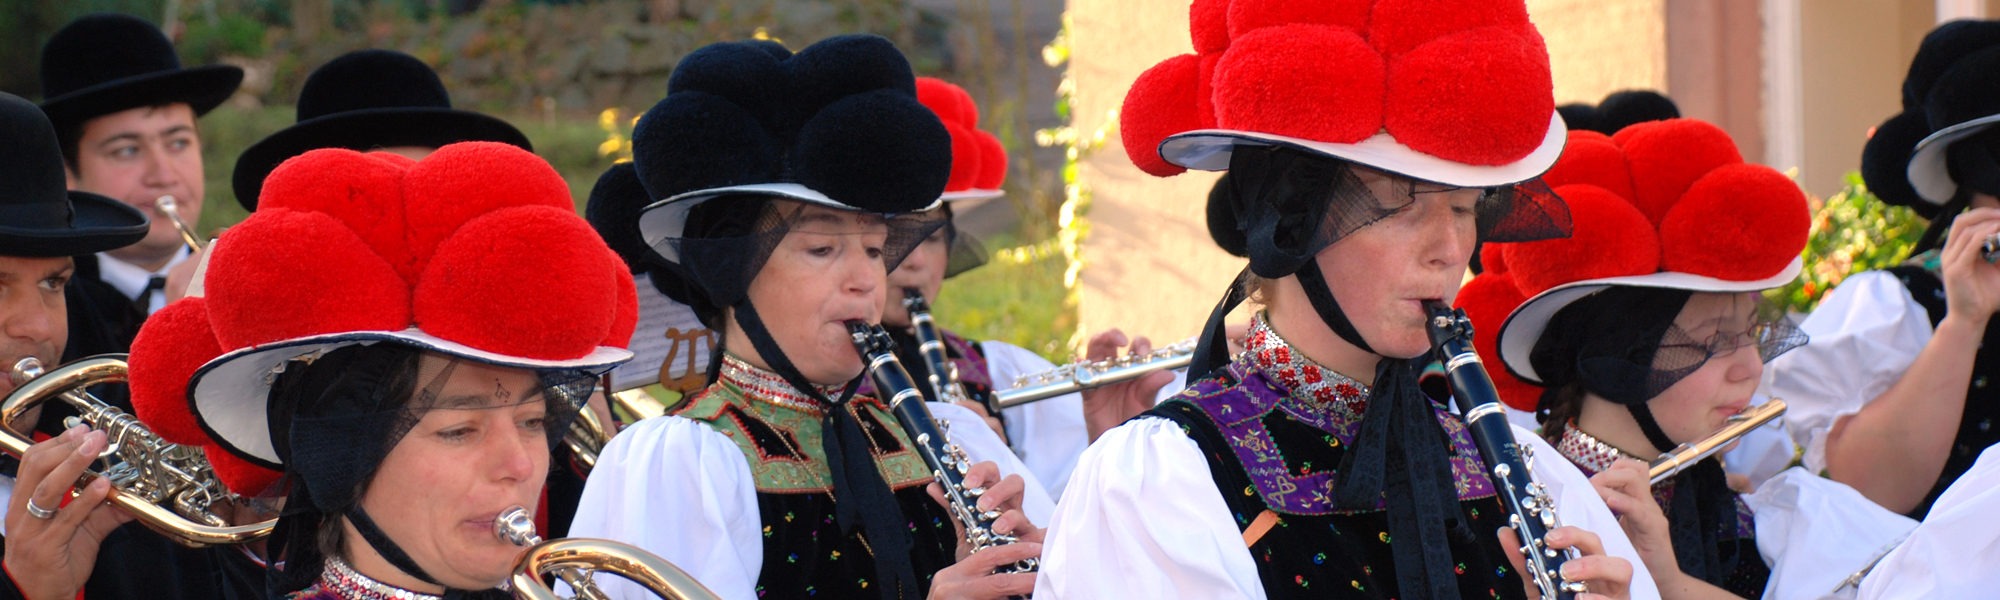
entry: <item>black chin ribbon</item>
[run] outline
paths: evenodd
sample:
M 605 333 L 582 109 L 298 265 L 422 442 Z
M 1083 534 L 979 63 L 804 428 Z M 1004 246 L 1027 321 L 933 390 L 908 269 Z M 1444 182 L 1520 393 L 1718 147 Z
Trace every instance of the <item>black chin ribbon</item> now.
M 1356 329 L 1332 295 L 1331 288 L 1318 267 L 1317 260 L 1307 260 L 1296 273 L 1298 281 L 1315 310 L 1321 318 L 1339 337 L 1358 348 L 1371 353 L 1375 352 Z
M 1673 480 L 1673 495 L 1668 511 L 1670 534 L 1679 568 L 1683 573 L 1720 587 L 1735 570 L 1740 553 L 1731 556 L 1726 565 L 1720 560 L 1720 535 L 1729 528 L 1735 528 L 1738 517 L 1735 504 L 1736 494 L 1728 486 L 1726 473 L 1717 457 L 1709 457 L 1676 475 Z M 1654 419 L 1648 403 L 1626 405 L 1650 443 L 1664 453 L 1676 447 Z
M 1448 521 L 1461 537 L 1470 538 L 1460 514 L 1444 436 L 1429 401 L 1417 385 L 1424 360 L 1385 358 L 1379 362 L 1361 425 L 1341 462 L 1334 492 L 1335 506 L 1343 509 L 1373 510 L 1379 501 L 1385 504 L 1400 597 L 1411 600 L 1445 600 L 1459 597 L 1447 531 Z
M 1245 288 L 1252 273 L 1250 267 L 1246 266 L 1231 284 L 1223 299 L 1219 302 L 1206 323 L 1191 359 L 1185 381 L 1186 387 L 1193 387 L 1195 383 L 1207 377 L 1212 372 L 1228 363 L 1230 359 L 1227 350 L 1226 327 L 1224 322 L 1228 314 L 1246 298 Z M 1215 353 L 1217 348 L 1226 349 L 1220 353 Z
M 906 521 L 892 491 L 876 465 L 870 441 L 849 403 L 865 373 L 848 383 L 837 402 L 826 397 L 798 371 L 768 332 L 754 308 L 747 298 L 735 307 L 735 318 L 753 347 L 771 368 L 796 389 L 823 404 L 823 447 L 833 483 L 837 523 L 845 533 L 852 535 L 857 529 L 862 530 L 873 554 L 883 600 L 916 599 L 922 594 L 912 561 L 913 541 L 905 525 Z

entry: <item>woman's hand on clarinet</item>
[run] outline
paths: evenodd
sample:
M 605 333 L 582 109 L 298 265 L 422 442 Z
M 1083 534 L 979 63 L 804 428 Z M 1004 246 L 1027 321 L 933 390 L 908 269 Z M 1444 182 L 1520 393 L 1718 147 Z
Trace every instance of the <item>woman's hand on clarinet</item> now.
M 30 446 L 21 459 L 13 495 L 7 508 L 5 570 L 25 597 L 34 600 L 68 600 L 76 597 L 94 569 L 100 542 L 111 532 L 134 517 L 105 502 L 110 492 L 109 480 L 96 478 L 72 499 L 71 487 L 108 444 L 105 434 L 79 425 L 54 438 Z
M 1564 561 L 1559 579 L 1584 582 L 1589 592 L 1577 595 L 1577 600 L 1628 600 L 1633 568 L 1625 559 L 1607 555 L 1604 551 L 1600 538 L 1594 533 L 1572 526 L 1565 526 L 1550 531 L 1544 538 L 1545 543 L 1556 550 L 1575 549 L 1580 557 Z M 1528 599 L 1540 599 L 1541 595 L 1525 569 L 1525 560 L 1520 550 L 1521 543 L 1511 528 L 1503 527 L 1498 530 L 1498 537 L 1510 563 L 1521 577 Z
M 933 600 L 990 600 L 1029 595 L 1033 590 L 1035 573 L 994 574 L 995 570 L 1016 562 L 1040 556 L 1044 530 L 1032 524 L 1020 508 L 1026 483 L 1018 474 L 1001 478 L 996 463 L 990 461 L 973 464 L 963 480 L 967 488 L 986 487 L 976 502 L 978 511 L 999 511 L 1002 515 L 990 525 L 994 533 L 1014 535 L 1020 541 L 1012 544 L 990 547 L 976 553 L 965 539 L 964 524 L 953 520 L 958 536 L 957 563 L 936 573 L 933 579 L 929 598 Z M 927 489 L 933 499 L 948 510 L 950 506 L 939 483 L 932 482 Z
M 1102 433 L 1153 407 L 1159 391 L 1173 381 L 1175 374 L 1170 371 L 1159 371 L 1126 381 L 1081 391 L 1089 441 L 1094 442 Z M 1116 328 L 1094 335 L 1087 344 L 1085 360 L 1092 362 L 1114 359 L 1125 346 L 1130 345 L 1130 354 L 1150 354 L 1153 349 L 1150 340 L 1143 336 L 1130 339 Z

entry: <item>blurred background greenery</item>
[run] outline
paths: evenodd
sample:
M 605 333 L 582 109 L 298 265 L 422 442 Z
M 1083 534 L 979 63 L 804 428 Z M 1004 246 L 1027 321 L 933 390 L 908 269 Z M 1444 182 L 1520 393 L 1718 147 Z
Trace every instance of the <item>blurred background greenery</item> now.
M 1809 198 L 1813 214 L 1811 231 L 1807 246 L 1802 253 L 1804 267 L 1799 278 L 1786 286 L 1765 292 L 1769 308 L 1781 314 L 1808 314 L 1830 291 L 1851 274 L 1895 266 L 1904 260 L 1929 223 L 1908 208 L 1885 204 L 1869 193 L 1858 171 L 1845 175 L 1846 187 L 1828 199 Z

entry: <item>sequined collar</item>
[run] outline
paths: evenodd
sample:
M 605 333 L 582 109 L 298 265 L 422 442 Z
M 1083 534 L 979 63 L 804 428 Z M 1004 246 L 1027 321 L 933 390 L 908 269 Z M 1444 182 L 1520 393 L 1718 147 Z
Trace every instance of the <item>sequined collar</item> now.
M 815 414 L 822 412 L 822 404 L 788 383 L 778 374 L 752 365 L 732 355 L 725 354 L 720 379 L 744 391 L 746 395 L 756 400 L 783 407 Z M 845 384 L 829 385 L 814 384 L 822 395 L 836 399 L 844 389 Z
M 380 582 L 359 573 L 337 557 L 326 557 L 325 568 L 317 584 L 322 592 L 346 600 L 440 600 L 442 596 L 425 594 L 394 587 Z
M 1587 476 L 1606 471 L 1620 458 L 1626 458 L 1646 462 L 1646 459 L 1632 455 L 1609 445 L 1583 432 L 1572 423 L 1565 427 L 1563 435 L 1556 446 L 1559 453 L 1583 470 Z
M 1253 319 L 1245 344 L 1248 357 L 1257 369 L 1281 384 L 1290 392 L 1288 396 L 1301 400 L 1314 412 L 1342 416 L 1344 421 L 1358 422 L 1358 416 L 1364 413 L 1370 391 L 1367 385 L 1315 363 L 1291 347 L 1267 322 L 1261 311 Z

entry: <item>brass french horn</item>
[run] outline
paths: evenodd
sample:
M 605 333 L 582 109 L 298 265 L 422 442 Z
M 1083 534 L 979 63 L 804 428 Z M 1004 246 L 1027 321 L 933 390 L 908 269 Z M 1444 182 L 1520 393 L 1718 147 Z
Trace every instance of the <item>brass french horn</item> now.
M 34 442 L 11 427 L 21 416 L 51 400 L 60 399 L 75 407 L 81 416 L 69 418 L 67 427 L 82 423 L 106 433 L 109 443 L 99 457 L 100 468 L 88 470 L 76 485 L 80 487 L 99 477 L 109 478 L 113 489 L 108 500 L 156 531 L 187 547 L 246 543 L 270 535 L 276 519 L 245 525 L 233 525 L 214 510 L 240 500 L 219 481 L 201 448 L 168 443 L 149 430 L 141 421 L 83 391 L 91 385 L 127 381 L 126 354 L 110 354 L 83 359 L 44 374 L 40 361 L 32 356 L 18 361 L 8 374 L 17 387 L 0 405 L 0 444 L 8 453 L 20 458 Z
M 517 600 L 566 600 L 553 589 L 552 579 L 560 578 L 575 594 L 573 599 L 602 600 L 610 597 L 594 584 L 593 575 L 601 572 L 615 574 L 646 587 L 659 597 L 671 600 L 720 600 L 718 596 L 679 568 L 653 554 L 629 545 L 609 540 L 592 538 L 569 538 L 545 541 L 535 532 L 532 519 L 522 507 L 516 506 L 502 513 L 495 521 L 495 534 L 505 540 L 528 549 L 518 561 L 510 578 L 511 591 Z

